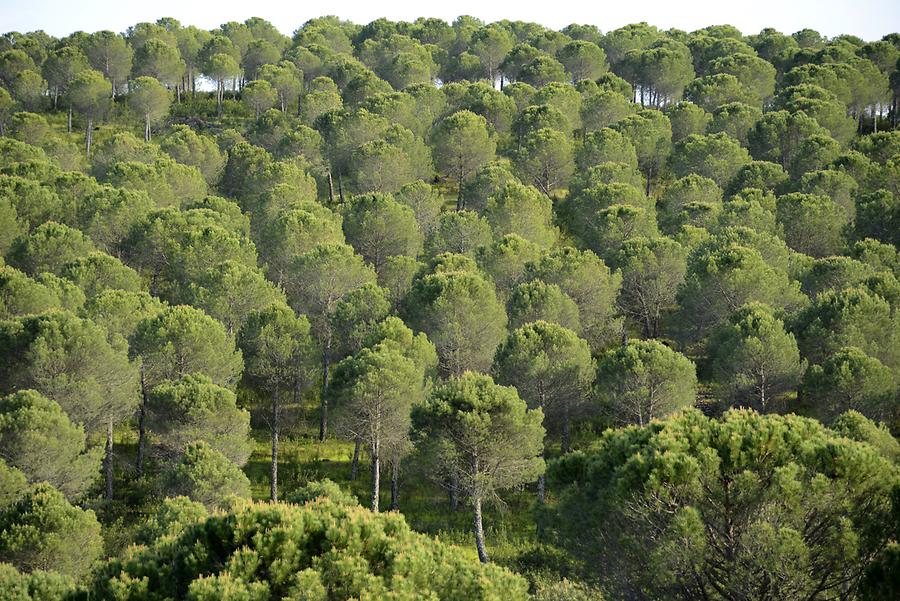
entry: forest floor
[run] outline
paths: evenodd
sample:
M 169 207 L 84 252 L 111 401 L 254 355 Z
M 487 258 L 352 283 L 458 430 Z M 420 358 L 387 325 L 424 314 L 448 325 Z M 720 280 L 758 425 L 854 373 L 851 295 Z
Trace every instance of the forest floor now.
M 287 499 L 293 491 L 308 482 L 327 478 L 352 492 L 364 507 L 370 503 L 371 475 L 368 458 L 362 453 L 356 480 L 350 480 L 354 443 L 330 438 L 321 443 L 311 431 L 283 438 L 280 446 L 279 475 L 280 498 Z M 399 496 L 399 510 L 414 530 L 437 537 L 443 541 L 461 545 L 471 552 L 472 558 L 477 559 L 472 530 L 472 517 L 468 507 L 462 499 L 457 510 L 451 512 L 447 493 L 429 480 L 409 460 L 401 464 Z M 536 495 L 530 488 L 505 493 L 502 507 L 495 504 L 486 509 L 484 518 L 488 547 L 494 561 L 506 565 L 516 564 L 523 552 L 539 545 L 532 513 Z M 251 481 L 253 498 L 259 501 L 269 499 L 270 440 L 266 431 L 254 430 L 254 450 L 244 470 Z M 382 466 L 380 506 L 383 511 L 390 506 L 390 467 Z

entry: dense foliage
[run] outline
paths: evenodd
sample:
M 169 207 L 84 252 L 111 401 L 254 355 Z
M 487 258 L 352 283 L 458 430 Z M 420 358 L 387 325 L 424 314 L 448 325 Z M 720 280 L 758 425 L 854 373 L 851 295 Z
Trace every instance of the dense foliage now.
M 527 599 L 888 599 L 899 591 L 900 435 L 900 35 L 868 42 L 850 34 L 827 38 L 812 30 L 745 34 L 727 24 L 689 32 L 638 23 L 607 31 L 577 23 L 556 32 L 536 23 L 476 20 L 352 23 L 329 15 L 305 22 L 288 37 L 260 17 L 205 30 L 167 18 L 134 24 L 124 32 L 8 33 L 0 36 L 0 598 L 23 599 Z

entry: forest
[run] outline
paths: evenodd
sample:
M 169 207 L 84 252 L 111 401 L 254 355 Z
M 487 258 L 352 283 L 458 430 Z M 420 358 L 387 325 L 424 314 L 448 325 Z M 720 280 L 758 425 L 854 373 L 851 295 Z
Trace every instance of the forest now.
M 330 15 L 309 20 L 288 36 L 260 17 L 205 30 L 167 17 L 121 31 L 4 33 L 0 39 L 0 601 L 413 601 L 887 601 L 900 594 L 900 33 L 875 40 L 768 29 L 750 35 L 724 24 L 689 32 L 639 23 L 603 32 L 596 25 L 574 24 L 557 31 L 535 23 L 476 19 L 351 22 Z

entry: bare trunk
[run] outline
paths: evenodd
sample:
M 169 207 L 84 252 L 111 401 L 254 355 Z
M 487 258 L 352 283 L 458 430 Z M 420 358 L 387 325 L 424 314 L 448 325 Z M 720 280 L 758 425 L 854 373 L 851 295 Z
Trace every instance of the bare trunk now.
M 537 494 L 538 502 L 542 505 L 545 501 L 545 475 L 541 474 L 538 478 L 537 483 Z
M 148 113 L 145 117 L 145 142 L 151 142 L 151 135 L 150 116 Z
M 473 523 L 479 560 L 485 565 L 489 560 L 485 546 L 484 537 L 482 515 L 482 505 L 481 498 L 476 496 L 473 500 Z
M 342 183 L 342 176 L 340 172 L 338 175 L 338 183 L 339 193 L 340 203 L 343 204 L 345 199 L 344 200 L 344 195 Z
M 107 430 L 104 466 L 106 485 L 106 499 L 109 501 L 113 500 L 113 420 L 109 419 L 107 423 Z
M 361 442 L 362 442 L 360 437 L 355 437 L 354 453 L 352 458 L 351 467 L 350 480 L 353 481 L 357 478 L 358 472 L 359 459 L 361 447 Z
M 561 440 L 561 453 L 566 454 L 570 451 L 570 415 L 568 403 L 563 403 L 563 414 Z
M 146 429 L 145 425 L 148 400 L 147 387 L 143 365 L 141 365 L 140 375 L 141 377 L 141 404 L 139 410 L 138 426 L 139 436 L 136 454 L 135 468 L 138 478 L 143 475 L 144 452 L 146 433 Z
M 88 159 L 90 158 L 92 138 L 93 121 L 90 115 L 87 120 L 86 137 L 86 154 Z
M 71 134 L 72 132 L 72 127 L 73 111 L 72 106 L 70 103 L 68 108 L 67 115 L 67 133 Z
M 458 497 L 459 477 L 455 470 L 450 477 L 450 487 L 449 494 L 450 512 L 456 512 L 458 508 Z
M 270 498 L 272 502 L 278 502 L 278 453 L 279 439 L 280 417 L 280 409 L 278 399 L 277 388 L 272 394 L 271 417 L 271 455 L 270 478 Z
M 394 456 L 391 460 L 391 498 L 390 511 L 399 510 L 399 458 Z
M 328 189 L 329 197 L 329 201 L 332 205 L 334 202 L 334 187 L 332 174 L 330 170 L 327 173 Z
M 371 446 L 371 475 L 372 479 L 371 486 L 371 505 L 370 507 L 373 512 L 379 512 L 380 482 L 380 443 L 377 437 Z
M 326 350 L 323 354 L 323 380 L 320 398 L 320 425 L 319 440 L 324 441 L 327 435 L 328 415 L 328 402 L 326 393 L 329 380 L 329 358 Z

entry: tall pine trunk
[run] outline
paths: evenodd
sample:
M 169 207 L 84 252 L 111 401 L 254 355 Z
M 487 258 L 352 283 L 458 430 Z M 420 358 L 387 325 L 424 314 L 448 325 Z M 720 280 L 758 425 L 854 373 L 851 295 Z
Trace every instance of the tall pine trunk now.
M 361 438 L 357 436 L 355 440 L 353 457 L 352 458 L 351 467 L 350 480 L 353 481 L 357 478 L 359 461 L 361 446 Z
M 399 457 L 395 456 L 391 460 L 391 496 L 390 511 L 399 510 Z
M 113 421 L 111 417 L 107 423 L 106 442 L 104 464 L 104 468 L 106 484 L 106 499 L 109 501 L 113 500 Z
M 141 477 L 143 473 L 144 453 L 146 433 L 146 414 L 148 402 L 148 394 L 143 363 L 140 369 L 141 403 L 139 410 L 138 424 L 139 436 L 136 454 L 135 467 L 137 476 Z
M 379 511 L 380 483 L 380 442 L 376 436 L 371 446 L 371 476 L 372 480 L 371 485 L 371 509 L 374 513 Z
M 319 440 L 324 441 L 327 435 L 328 421 L 328 408 L 327 389 L 329 381 L 329 359 L 327 348 L 323 353 L 323 379 L 320 397 L 320 425 Z
M 450 510 L 452 512 L 456 512 L 458 508 L 458 499 L 459 477 L 457 471 L 452 471 L 450 478 L 449 496 Z
M 91 116 L 88 116 L 87 120 L 86 135 L 86 155 L 88 159 L 90 158 L 92 138 L 93 120 Z
M 278 390 L 273 390 L 271 405 L 271 455 L 270 478 L 270 498 L 272 502 L 278 502 L 278 455 L 279 439 L 280 417 L 280 409 L 278 401 Z
M 489 560 L 485 545 L 484 538 L 482 515 L 482 502 L 480 496 L 476 496 L 473 500 L 473 522 L 476 541 L 476 545 L 480 562 L 486 564 Z

